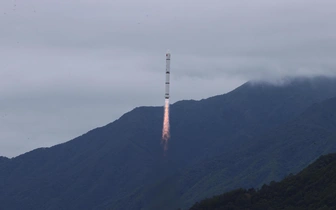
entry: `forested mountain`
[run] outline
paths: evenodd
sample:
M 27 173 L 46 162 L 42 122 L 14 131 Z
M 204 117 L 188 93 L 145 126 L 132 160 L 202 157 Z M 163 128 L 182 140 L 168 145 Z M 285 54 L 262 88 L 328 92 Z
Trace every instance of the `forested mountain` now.
M 315 210 L 331 210 L 336 209 L 336 153 L 323 156 L 296 175 L 290 175 L 280 182 L 272 182 L 268 185 L 263 185 L 260 189 L 256 190 L 253 187 L 247 190 L 243 189 L 239 189 L 216 196 L 210 199 L 206 199 L 192 206 L 190 210 L 264 210 Z
M 189 177 L 193 177 L 197 180 L 186 193 L 190 194 L 183 194 L 183 199 L 190 199 L 185 195 L 195 195 L 191 192 L 196 189 L 210 189 L 190 200 L 199 200 L 201 196 L 208 197 L 222 191 L 242 187 L 251 187 L 260 186 L 264 183 L 268 183 L 274 180 L 279 180 L 291 173 L 295 173 L 302 169 L 321 155 L 336 151 L 336 98 L 331 98 L 310 107 L 303 113 L 296 118 L 265 133 L 246 143 L 243 148 L 237 148 L 233 153 L 224 155 L 205 161 L 201 167 L 194 167 L 184 175 L 184 182 L 188 182 Z M 234 177 L 234 179 L 226 179 L 226 177 Z M 217 179 L 221 179 L 220 183 Z M 210 168 L 211 173 L 208 172 Z
M 311 79 L 303 78 L 293 79 L 282 85 L 248 82 L 229 93 L 198 101 L 181 101 L 171 105 L 171 136 L 168 153 L 164 156 L 160 143 L 163 111 L 163 107 L 139 107 L 125 114 L 119 119 L 103 127 L 95 129 L 68 142 L 49 148 L 41 148 L 8 160 L 0 160 L 0 209 L 134 209 L 171 209 L 190 206 L 196 201 L 239 187 L 255 187 L 273 180 L 278 180 L 290 173 L 294 173 L 306 166 L 322 154 L 333 150 L 333 126 L 329 122 L 330 106 L 334 99 L 327 100 L 336 96 L 336 79 L 319 77 Z M 307 132 L 312 132 L 308 137 Z

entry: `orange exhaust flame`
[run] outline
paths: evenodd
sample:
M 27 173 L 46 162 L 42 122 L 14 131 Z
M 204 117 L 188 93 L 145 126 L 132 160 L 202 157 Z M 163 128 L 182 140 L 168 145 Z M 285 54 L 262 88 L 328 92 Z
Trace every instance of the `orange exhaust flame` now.
M 170 132 L 169 115 L 169 99 L 167 99 L 165 100 L 164 113 L 163 130 L 162 133 L 162 142 L 164 149 L 164 151 L 167 151 L 168 147 L 168 141 L 170 137 Z

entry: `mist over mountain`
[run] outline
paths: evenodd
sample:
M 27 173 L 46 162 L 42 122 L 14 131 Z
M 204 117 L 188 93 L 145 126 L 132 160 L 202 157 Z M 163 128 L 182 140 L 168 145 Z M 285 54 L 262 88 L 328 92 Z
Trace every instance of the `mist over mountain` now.
M 148 209 L 168 209 L 190 206 L 196 201 L 239 187 L 256 187 L 273 180 L 278 180 L 291 173 L 296 173 L 321 155 L 336 149 L 333 142 L 335 114 L 333 110 L 336 94 L 336 78 L 317 77 L 315 78 L 295 78 L 281 85 L 277 84 L 248 82 L 229 93 L 198 101 L 189 100 L 177 102 L 171 106 L 171 136 L 166 157 L 160 144 L 162 127 L 163 107 L 138 107 L 125 114 L 117 120 L 105 126 L 93 130 L 68 142 L 49 148 L 40 148 L 11 159 L 0 158 L 0 209 Z

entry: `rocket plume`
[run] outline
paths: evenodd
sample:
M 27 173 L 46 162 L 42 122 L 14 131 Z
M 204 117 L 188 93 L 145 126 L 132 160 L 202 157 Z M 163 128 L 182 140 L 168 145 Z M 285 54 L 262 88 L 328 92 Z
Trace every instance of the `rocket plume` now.
M 167 99 L 165 100 L 164 113 L 163 127 L 162 134 L 162 142 L 164 149 L 164 151 L 167 151 L 168 147 L 168 140 L 170 137 L 170 132 L 169 115 L 169 99 Z
M 162 143 L 164 147 L 164 151 L 167 151 L 168 147 L 168 141 L 170 137 L 170 133 L 169 116 L 169 101 L 170 93 L 169 95 L 170 79 L 170 60 L 171 56 L 169 52 L 167 52 L 166 55 L 166 71 L 165 90 L 165 97 L 164 116 L 163 124 L 162 137 Z

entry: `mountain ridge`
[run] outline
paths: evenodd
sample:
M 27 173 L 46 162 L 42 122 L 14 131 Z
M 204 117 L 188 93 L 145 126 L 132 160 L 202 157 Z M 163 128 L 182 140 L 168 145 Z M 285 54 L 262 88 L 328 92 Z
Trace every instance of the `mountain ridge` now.
M 222 172 L 217 173 L 218 167 L 225 166 L 220 170 L 231 172 L 224 176 L 225 180 L 231 180 L 236 183 L 232 187 L 238 185 L 242 180 L 232 178 L 232 174 L 239 173 L 244 178 L 245 172 L 233 165 L 234 161 L 230 159 L 236 150 L 266 132 L 292 120 L 301 114 L 311 105 L 322 101 L 330 97 L 336 96 L 336 79 L 319 78 L 315 80 L 294 82 L 290 85 L 278 86 L 267 84 L 257 85 L 247 83 L 226 94 L 212 97 L 198 101 L 189 100 L 177 102 L 171 105 L 171 138 L 169 142 L 167 156 L 163 157 L 163 150 L 160 144 L 162 127 L 163 113 L 163 107 L 138 107 L 126 113 L 115 121 L 104 126 L 94 129 L 68 142 L 51 147 L 38 149 L 0 163 L 0 207 L 8 209 L 21 209 L 27 206 L 33 209 L 82 209 L 89 208 L 96 209 L 100 206 L 117 209 L 154 209 L 161 205 L 171 209 L 181 205 L 177 200 L 175 204 L 172 199 L 184 195 L 182 202 L 188 201 L 184 206 L 190 205 L 195 201 L 225 188 L 221 188 Z M 196 173 L 190 173 L 196 170 L 205 174 L 200 181 Z M 214 188 L 208 187 L 205 183 L 217 183 Z M 188 191 L 189 186 L 195 186 L 195 192 Z M 261 168 L 265 170 L 263 174 L 267 174 L 270 170 Z M 236 151 L 246 151 L 242 148 Z M 212 163 L 209 168 L 208 160 Z

